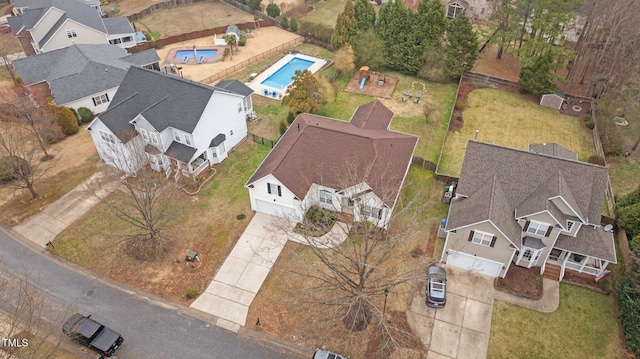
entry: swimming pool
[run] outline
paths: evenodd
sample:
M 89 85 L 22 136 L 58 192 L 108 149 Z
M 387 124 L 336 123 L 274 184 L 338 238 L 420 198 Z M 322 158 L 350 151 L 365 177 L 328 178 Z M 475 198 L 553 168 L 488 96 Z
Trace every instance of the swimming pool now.
M 312 66 L 316 62 L 298 57 L 295 57 L 281 67 L 275 72 L 261 82 L 261 84 L 267 86 L 282 90 L 286 88 L 294 80 L 292 80 L 297 70 L 303 70 L 307 69 Z
M 196 53 L 198 58 L 203 57 L 206 59 L 211 59 L 216 57 L 217 53 L 217 49 L 201 50 L 196 49 Z M 174 59 L 183 60 L 186 56 L 188 60 L 196 57 L 193 50 L 178 50 L 174 55 Z

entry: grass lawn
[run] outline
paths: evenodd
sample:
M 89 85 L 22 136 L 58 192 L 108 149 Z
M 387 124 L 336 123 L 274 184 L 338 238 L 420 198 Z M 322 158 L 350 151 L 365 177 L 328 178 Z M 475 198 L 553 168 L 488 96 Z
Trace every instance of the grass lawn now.
M 326 1 L 317 2 L 315 10 L 305 15 L 302 19 L 310 22 L 322 24 L 326 25 L 332 28 L 335 26 L 338 15 L 343 11 L 346 2 L 341 0 L 326 0 Z
M 123 249 L 119 236 L 113 235 L 127 232 L 127 225 L 116 217 L 104 204 L 97 205 L 90 212 L 60 234 L 55 240 L 54 253 L 83 267 L 115 280 L 176 302 L 186 303 L 183 297 L 187 289 L 194 288 L 201 294 L 251 219 L 251 211 L 248 192 L 243 186 L 270 149 L 245 140 L 235 149 L 223 163 L 215 166 L 217 173 L 211 182 L 207 183 L 201 192 L 191 197 L 180 191 L 175 197 L 175 205 L 171 212 L 171 225 L 165 234 L 174 241 L 174 247 L 166 257 L 155 261 L 145 262 L 130 259 Z M 177 258 L 184 259 L 185 252 L 190 249 L 197 250 L 202 261 L 195 269 L 173 261 Z M 111 252 L 115 249 L 120 255 L 104 256 L 105 251 Z M 236 216 L 242 213 L 248 216 L 245 220 L 237 220 Z M 116 192 L 110 196 L 123 195 Z
M 478 130 L 478 141 L 527 150 L 529 143 L 557 143 L 578 154 L 579 160 L 586 161 L 590 155 L 595 154 L 594 146 L 591 134 L 581 127 L 579 119 L 569 116 L 559 114 L 554 110 L 542 107 L 537 104 L 517 95 L 494 89 L 479 89 L 471 92 L 468 97 L 466 106 L 463 113 L 464 121 L 464 126 L 459 130 L 448 132 L 446 141 L 437 173 L 447 174 L 456 176 L 460 174 L 467 141 L 474 138 L 476 130 Z
M 635 157 L 616 157 L 612 158 L 607 158 L 607 166 L 608 164 L 610 178 L 613 189 L 616 196 L 623 196 L 636 189 L 640 182 L 640 161 Z
M 609 296 L 568 284 L 560 283 L 560 306 L 555 313 L 546 314 L 498 301 L 494 305 L 491 331 L 487 358 L 493 359 L 502 358 L 603 358 L 612 359 L 625 357 L 622 351 L 614 305 L 615 296 Z

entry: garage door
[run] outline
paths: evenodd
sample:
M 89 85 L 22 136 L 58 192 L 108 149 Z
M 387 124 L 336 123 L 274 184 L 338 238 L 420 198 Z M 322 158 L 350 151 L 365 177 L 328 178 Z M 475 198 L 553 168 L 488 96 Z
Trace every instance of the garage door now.
M 502 269 L 503 263 L 501 263 L 475 256 L 469 255 L 465 253 L 450 250 L 446 258 L 447 265 L 451 265 L 476 272 L 493 277 L 497 277 Z
M 256 207 L 257 212 L 259 212 L 286 218 L 293 219 L 297 218 L 295 210 L 293 207 L 284 206 L 274 202 L 264 201 L 265 200 L 256 199 Z

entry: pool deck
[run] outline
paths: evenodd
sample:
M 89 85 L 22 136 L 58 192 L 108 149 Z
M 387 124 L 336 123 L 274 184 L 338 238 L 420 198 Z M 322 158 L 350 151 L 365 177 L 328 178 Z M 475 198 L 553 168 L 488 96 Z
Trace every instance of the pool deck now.
M 280 89 L 269 86 L 263 85 L 262 82 L 285 65 L 295 57 L 315 62 L 307 69 L 312 73 L 314 73 L 321 69 L 327 62 L 327 60 L 298 53 L 288 53 L 264 71 L 259 74 L 247 84 L 252 90 L 253 88 L 255 94 L 276 99 L 282 99 L 286 92 L 286 88 Z M 268 95 L 265 95 L 265 90 L 268 90 Z M 274 90 L 276 93 L 275 97 L 273 94 Z

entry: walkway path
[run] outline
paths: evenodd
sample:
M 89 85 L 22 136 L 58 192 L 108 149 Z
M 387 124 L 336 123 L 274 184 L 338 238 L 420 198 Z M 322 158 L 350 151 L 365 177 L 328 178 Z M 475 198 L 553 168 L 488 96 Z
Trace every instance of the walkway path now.
M 99 193 L 95 192 L 98 183 L 102 177 L 100 173 L 95 173 L 84 182 L 76 187 L 72 190 L 50 205 L 41 212 L 30 219 L 13 227 L 14 230 L 44 248 L 49 243 L 68 226 L 73 223 L 87 212 L 100 201 L 96 194 L 102 197 L 113 191 L 114 185 L 103 185 L 99 186 Z
M 246 229 L 204 293 L 191 304 L 192 308 L 198 309 L 216 316 L 220 318 L 216 324 L 231 330 L 236 331 L 246 324 L 249 307 L 257 294 L 287 241 L 292 240 L 303 243 L 307 243 L 302 237 L 291 230 L 280 229 L 274 224 L 272 216 L 261 213 L 256 213 Z M 318 239 L 319 245 L 326 246 L 339 243 L 347 237 L 342 224 L 337 223 L 330 232 Z
M 499 290 L 495 290 L 495 299 L 545 313 L 551 313 L 557 310 L 559 306 L 559 282 L 547 278 L 543 278 L 543 294 L 541 298 L 537 300 L 534 300 L 516 296 Z

